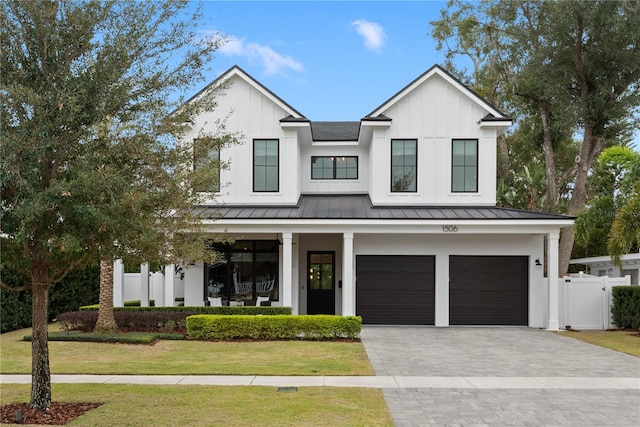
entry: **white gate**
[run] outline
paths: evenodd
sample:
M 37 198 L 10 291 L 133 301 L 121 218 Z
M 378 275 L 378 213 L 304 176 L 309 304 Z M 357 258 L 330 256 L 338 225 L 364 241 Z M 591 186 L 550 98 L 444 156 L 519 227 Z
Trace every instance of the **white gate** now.
M 606 277 L 586 277 L 574 278 L 566 277 L 559 280 L 559 315 L 560 327 L 587 330 L 600 330 L 616 328 L 611 319 L 612 293 L 611 288 L 617 286 L 630 285 L 630 275 L 622 278 L 612 278 Z

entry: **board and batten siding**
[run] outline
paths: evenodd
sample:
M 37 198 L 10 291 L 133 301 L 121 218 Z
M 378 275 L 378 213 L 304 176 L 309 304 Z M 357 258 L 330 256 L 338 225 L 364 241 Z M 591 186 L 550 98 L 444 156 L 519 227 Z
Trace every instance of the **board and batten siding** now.
M 229 162 L 229 169 L 221 171 L 220 193 L 216 195 L 216 202 L 228 204 L 295 204 L 299 197 L 298 165 L 299 151 L 296 130 L 282 128 L 279 121 L 290 113 L 288 113 L 248 82 L 236 75 L 229 80 L 229 86 L 215 92 L 216 107 L 213 111 L 204 113 L 197 117 L 189 132 L 184 135 L 186 139 L 196 138 L 199 131 L 214 132 L 219 121 L 225 121 L 226 132 L 232 133 L 237 132 L 242 136 L 240 144 L 224 148 L 221 153 L 221 160 Z M 279 139 L 279 192 L 253 193 L 253 139 Z
M 378 128 L 373 131 L 369 166 L 373 171 L 369 190 L 374 204 L 386 205 L 403 204 L 437 204 L 495 205 L 496 195 L 496 131 L 492 128 L 480 128 L 478 122 L 488 113 L 460 90 L 447 82 L 439 76 L 435 75 L 423 83 L 382 113 L 392 119 L 391 126 L 387 128 Z M 416 193 L 391 193 L 390 188 L 390 144 L 392 139 L 416 139 L 418 143 L 418 180 Z M 451 145 L 453 139 L 478 139 L 478 193 L 451 193 Z

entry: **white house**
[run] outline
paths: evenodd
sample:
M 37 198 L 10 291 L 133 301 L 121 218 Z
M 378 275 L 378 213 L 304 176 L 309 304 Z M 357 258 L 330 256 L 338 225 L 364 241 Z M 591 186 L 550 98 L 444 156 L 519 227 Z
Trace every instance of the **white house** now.
M 199 115 L 187 128 L 185 139 L 197 139 L 201 132 L 215 132 L 216 123 L 227 116 L 226 131 L 242 133 L 244 142 L 210 154 L 230 163 L 229 169 L 220 171 L 220 186 L 202 208 L 202 219 L 212 233 L 227 233 L 236 243 L 215 248 L 224 254 L 224 261 L 211 265 L 199 264 L 186 269 L 184 281 L 185 306 L 203 305 L 210 297 L 226 304 L 239 300 L 253 304 L 257 297 L 269 297 L 272 305 L 291 306 L 295 314 L 325 313 L 362 316 L 364 324 L 487 325 L 525 325 L 558 329 L 558 303 L 557 280 L 553 280 L 550 291 L 543 283 L 544 241 L 548 240 L 547 271 L 558 272 L 558 240 L 560 228 L 574 223 L 569 216 L 496 208 L 496 139 L 513 121 L 438 66 L 431 68 L 357 122 L 313 122 L 236 66 L 193 97 L 216 96 L 217 109 Z
M 612 263 L 611 256 L 603 256 L 572 259 L 570 264 L 588 267 L 588 273 L 594 276 L 623 277 L 629 275 L 632 284 L 638 284 L 640 273 L 640 253 L 630 253 L 622 256 L 622 269 Z

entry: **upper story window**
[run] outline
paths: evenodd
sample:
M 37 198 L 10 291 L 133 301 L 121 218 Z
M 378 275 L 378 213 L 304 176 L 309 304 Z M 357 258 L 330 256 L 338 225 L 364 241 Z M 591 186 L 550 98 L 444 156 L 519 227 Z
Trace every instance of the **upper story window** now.
M 220 192 L 220 145 L 215 143 L 205 144 L 203 140 L 199 139 L 194 139 L 193 143 L 194 163 L 194 169 L 211 168 L 212 173 L 211 175 L 207 174 L 207 178 L 196 184 L 196 191 L 203 192 Z
M 406 140 L 395 139 L 391 141 L 391 192 L 417 192 L 417 139 Z
M 358 156 L 311 156 L 311 179 L 358 179 Z
M 452 192 L 478 192 L 478 139 L 454 139 L 452 142 Z
M 279 192 L 279 141 L 276 139 L 255 139 L 253 143 L 253 192 Z

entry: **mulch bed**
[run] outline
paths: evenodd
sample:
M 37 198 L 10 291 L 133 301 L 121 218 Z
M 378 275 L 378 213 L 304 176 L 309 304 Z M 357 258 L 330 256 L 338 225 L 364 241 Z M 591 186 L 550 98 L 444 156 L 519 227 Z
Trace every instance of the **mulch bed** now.
M 50 425 L 65 425 L 73 421 L 77 418 L 102 405 L 102 403 L 81 402 L 75 403 L 52 402 L 48 410 L 44 411 L 30 407 L 28 403 L 20 403 L 3 405 L 0 409 L 0 422 L 4 424 L 17 424 L 16 419 L 16 414 L 19 409 L 22 415 L 21 424 Z

